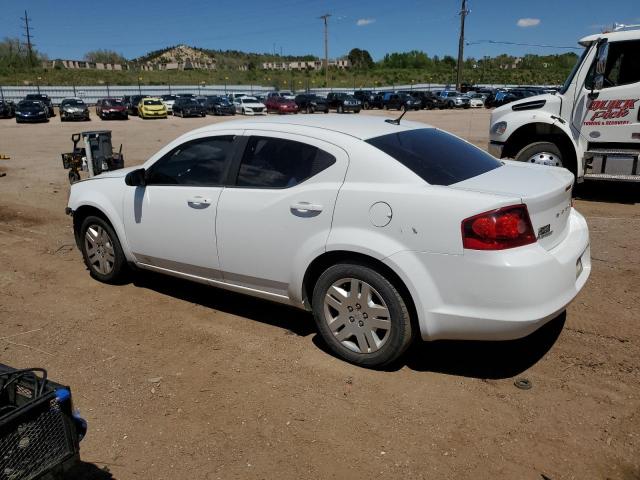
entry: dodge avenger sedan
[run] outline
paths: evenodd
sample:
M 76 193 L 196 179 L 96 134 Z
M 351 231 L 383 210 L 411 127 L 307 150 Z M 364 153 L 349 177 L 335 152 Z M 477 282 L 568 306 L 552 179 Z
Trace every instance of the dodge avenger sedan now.
M 219 123 L 194 130 L 169 143 L 142 165 L 99 175 L 72 185 L 67 212 L 72 215 L 76 240 L 91 275 L 100 282 L 118 282 L 131 265 L 311 310 L 322 338 L 334 353 L 347 361 L 367 367 L 381 367 L 399 358 L 416 335 L 425 340 L 448 339 L 506 340 L 526 336 L 563 311 L 584 285 L 591 270 L 588 229 L 584 218 L 571 206 L 573 175 L 565 169 L 498 160 L 460 138 L 424 124 L 371 117 L 327 115 L 270 118 Z

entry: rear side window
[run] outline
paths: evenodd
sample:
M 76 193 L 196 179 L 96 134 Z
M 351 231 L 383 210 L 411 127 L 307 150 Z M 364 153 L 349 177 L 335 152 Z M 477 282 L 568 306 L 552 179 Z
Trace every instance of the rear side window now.
M 430 184 L 447 186 L 474 177 L 501 166 L 500 162 L 487 153 L 448 133 L 432 128 L 426 128 L 395 133 L 369 139 L 368 143 L 381 150 L 401 163 Z
M 241 187 L 268 188 L 288 188 L 301 183 L 334 164 L 336 160 L 332 155 L 314 146 L 299 142 L 271 137 L 251 136 L 248 142 L 241 162 L 236 184 Z

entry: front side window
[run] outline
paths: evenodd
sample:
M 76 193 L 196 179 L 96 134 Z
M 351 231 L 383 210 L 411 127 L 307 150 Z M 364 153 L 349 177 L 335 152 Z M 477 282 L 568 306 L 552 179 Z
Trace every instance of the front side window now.
M 630 41 L 609 42 L 609 48 L 604 78 L 603 88 L 608 88 L 640 82 L 640 40 L 634 40 Z M 592 88 L 597 58 L 594 59 L 585 80 L 585 86 L 588 90 Z
M 217 186 L 222 184 L 228 158 L 232 148 L 234 135 L 210 137 L 189 141 L 174 149 L 151 166 L 147 173 L 147 185 L 176 185 L 199 186 Z
M 251 136 L 248 142 L 241 162 L 236 185 L 242 187 L 267 188 L 288 188 L 301 183 L 334 164 L 336 160 L 332 155 L 314 146 L 295 141 L 269 137 Z
M 429 184 L 446 186 L 469 179 L 501 166 L 499 161 L 484 151 L 450 134 L 434 128 L 424 128 L 394 133 L 372 138 L 366 141 L 373 146 L 381 150 L 411 170 Z

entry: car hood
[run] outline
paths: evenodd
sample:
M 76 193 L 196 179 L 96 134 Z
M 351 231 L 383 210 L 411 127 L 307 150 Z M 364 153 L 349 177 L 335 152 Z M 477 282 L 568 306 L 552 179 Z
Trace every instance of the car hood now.
M 130 172 L 138 169 L 143 167 L 140 165 L 124 168 L 111 171 L 104 172 L 93 177 L 88 178 L 85 180 L 97 180 L 109 178 L 122 178 L 126 176 Z
M 544 109 L 545 112 L 552 114 L 559 115 L 561 104 L 561 97 L 553 94 L 543 94 L 539 95 L 523 98 L 498 107 L 492 112 L 492 124 L 507 113 L 510 113 L 514 111 L 524 111 Z

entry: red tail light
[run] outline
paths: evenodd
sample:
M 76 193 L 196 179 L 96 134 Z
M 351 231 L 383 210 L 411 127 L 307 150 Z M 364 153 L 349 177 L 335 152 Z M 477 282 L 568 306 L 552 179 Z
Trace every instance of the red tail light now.
M 536 239 L 526 205 L 522 204 L 500 208 L 474 216 L 464 220 L 462 224 L 463 247 L 467 249 L 482 250 L 499 250 L 512 248 L 534 243 Z

